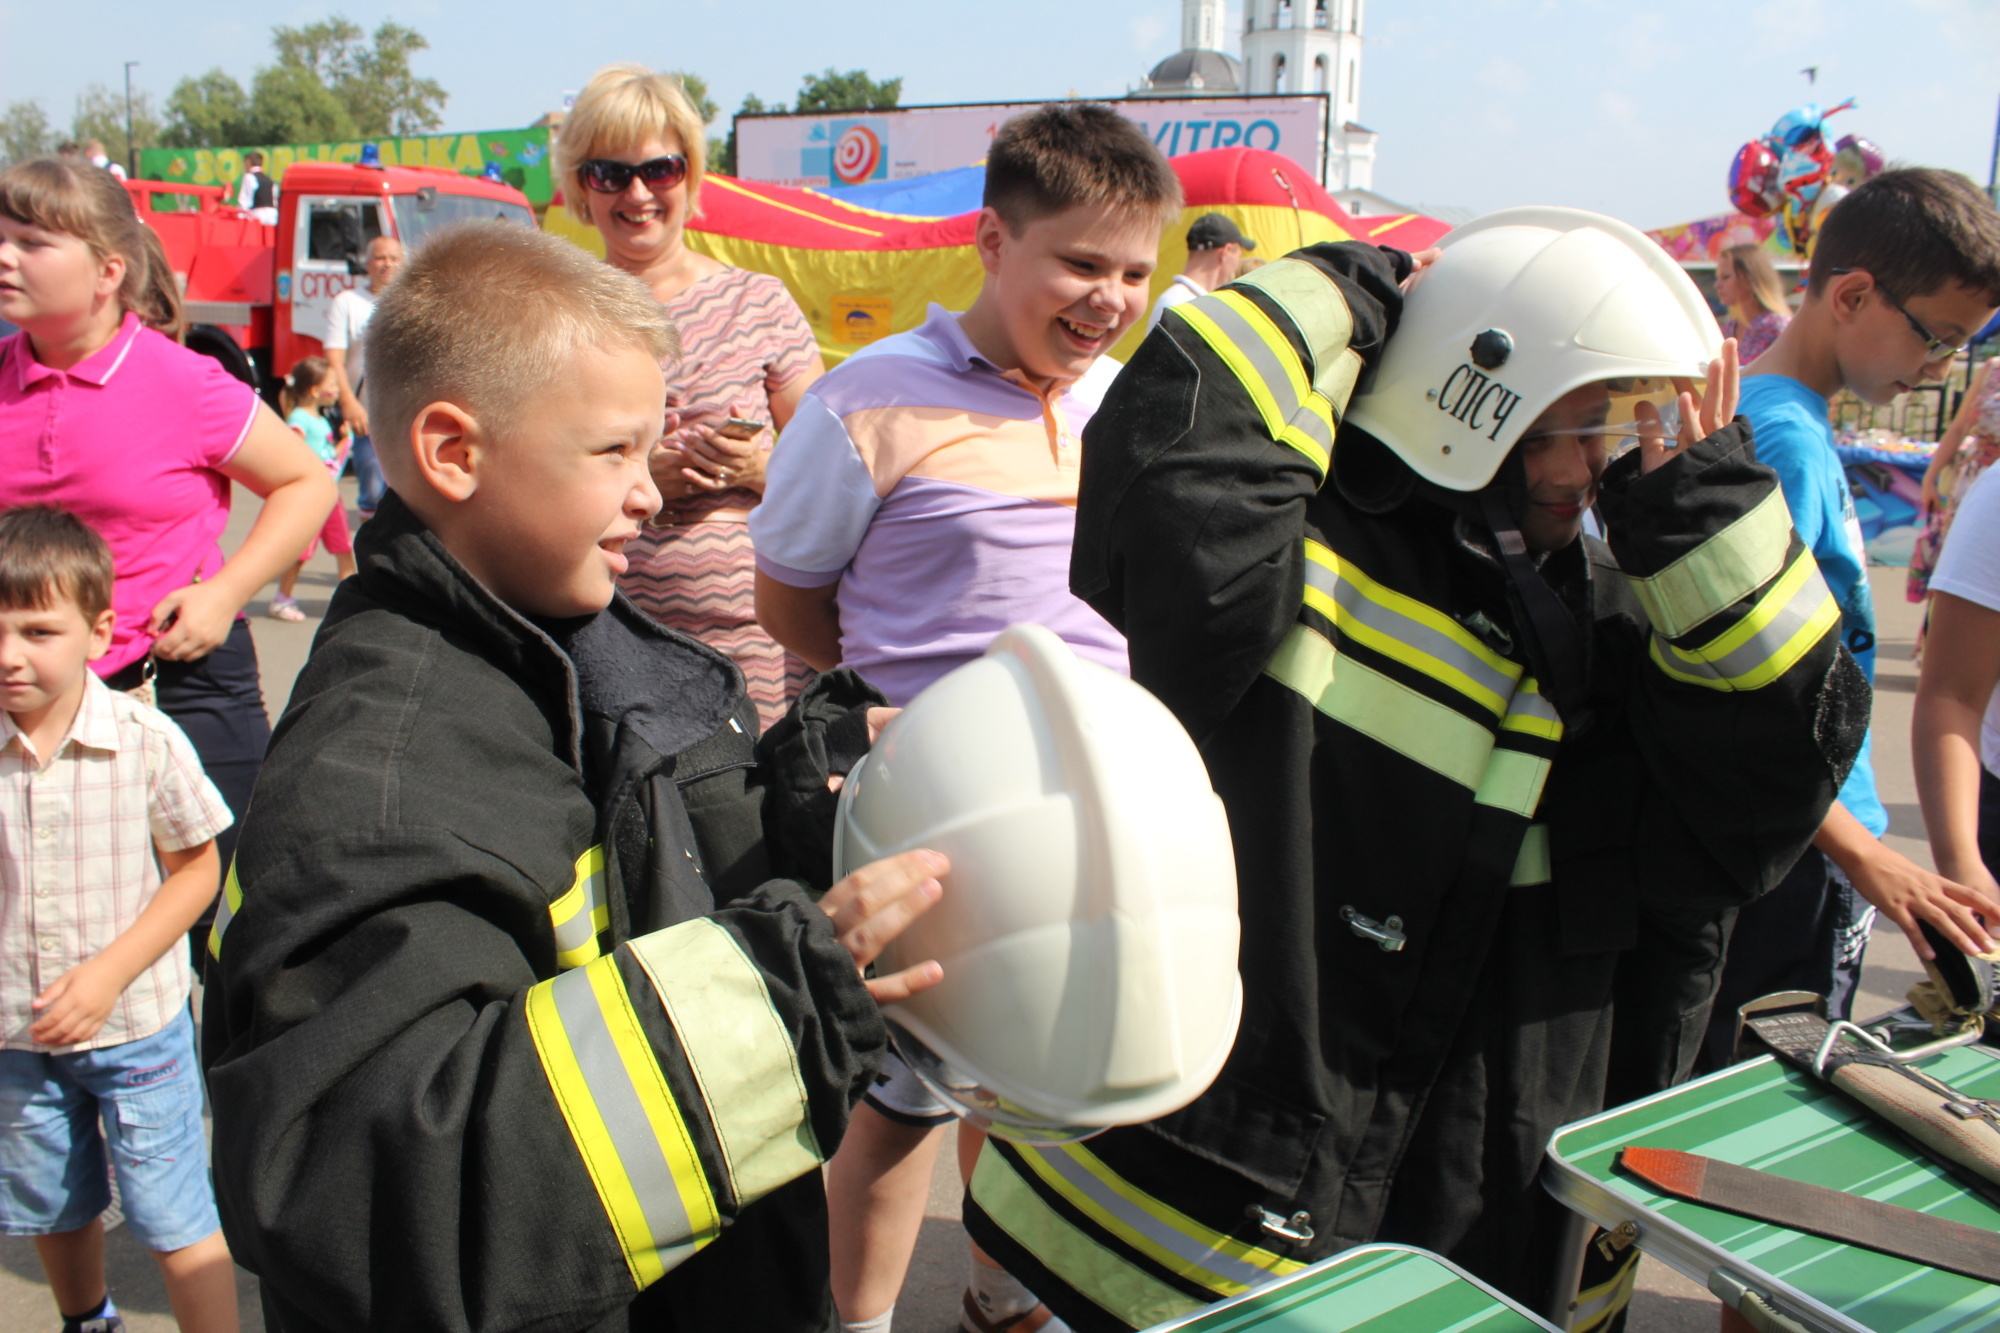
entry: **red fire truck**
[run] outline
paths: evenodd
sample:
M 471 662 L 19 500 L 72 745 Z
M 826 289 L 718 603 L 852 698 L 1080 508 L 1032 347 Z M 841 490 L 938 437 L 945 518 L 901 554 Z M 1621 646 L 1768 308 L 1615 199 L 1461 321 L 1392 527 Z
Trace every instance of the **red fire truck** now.
M 143 220 L 160 235 L 183 293 L 190 347 L 218 360 L 244 381 L 269 395 L 297 360 L 320 352 L 333 297 L 366 278 L 363 261 L 368 243 L 377 236 L 395 236 L 412 248 L 431 232 L 457 222 L 496 217 L 534 227 L 535 218 L 526 196 L 505 184 L 434 168 L 367 167 L 353 164 L 297 162 L 284 173 L 274 226 L 226 202 L 223 188 L 138 179 L 125 183 Z

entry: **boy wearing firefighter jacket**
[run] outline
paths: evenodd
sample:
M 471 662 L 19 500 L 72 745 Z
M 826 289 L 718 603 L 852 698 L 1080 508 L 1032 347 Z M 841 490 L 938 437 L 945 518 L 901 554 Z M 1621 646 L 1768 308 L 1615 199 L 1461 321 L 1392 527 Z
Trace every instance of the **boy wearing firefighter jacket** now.
M 645 287 L 548 234 L 495 221 L 456 227 L 427 243 L 383 297 L 371 326 L 370 410 L 392 492 L 362 534 L 358 575 L 341 586 L 276 733 L 214 929 L 204 1045 L 215 1118 L 216 1190 L 233 1254 L 260 1277 L 267 1327 L 285 1330 L 824 1330 L 832 1319 L 819 1165 L 835 1148 L 886 1040 L 875 1003 L 937 978 L 935 963 L 864 987 L 856 966 L 937 894 L 941 859 L 921 852 L 862 869 L 814 903 L 772 865 L 825 872 L 831 777 L 867 746 L 866 689 L 835 672 L 754 750 L 757 716 L 729 659 L 649 621 L 613 590 L 625 543 L 661 503 L 646 463 L 665 426 L 660 361 L 675 354 L 673 329 Z
M 1314 246 L 1168 314 L 1112 388 L 1087 437 L 1072 587 L 1129 636 L 1134 677 L 1164 699 L 1199 741 L 1231 820 L 1240 889 L 1245 1015 L 1229 1065 L 1202 1099 L 1162 1121 L 1051 1149 L 989 1142 L 968 1189 L 973 1237 L 1078 1330 L 1134 1329 L 1238 1293 L 1358 1242 L 1389 1239 L 1439 1250 L 1525 1302 L 1542 1303 L 1550 1264 L 1536 1175 L 1550 1130 L 1601 1105 L 1616 963 L 1649 926 L 1711 970 L 1720 921 L 1780 878 L 1812 836 L 1866 724 L 1867 691 L 1837 641 L 1837 612 L 1734 408 L 1735 364 L 1697 292 L 1656 246 L 1622 223 L 1569 210 L 1528 208 L 1461 227 L 1404 299 L 1411 258 L 1359 244 Z M 1582 513 L 1601 498 L 1610 549 L 1580 539 Z M 1651 1039 L 1674 1046 L 1699 1034 L 1699 1021 Z M 1645 440 L 1607 468 L 1612 446 Z

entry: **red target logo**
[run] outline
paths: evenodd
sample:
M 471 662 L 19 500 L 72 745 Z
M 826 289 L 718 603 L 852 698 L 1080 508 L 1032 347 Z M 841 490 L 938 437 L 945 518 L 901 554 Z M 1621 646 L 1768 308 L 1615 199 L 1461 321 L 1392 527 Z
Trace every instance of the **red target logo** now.
M 841 135 L 833 148 L 833 173 L 842 184 L 853 185 L 865 182 L 875 173 L 882 160 L 882 145 L 879 136 L 867 126 L 858 124 L 849 126 Z

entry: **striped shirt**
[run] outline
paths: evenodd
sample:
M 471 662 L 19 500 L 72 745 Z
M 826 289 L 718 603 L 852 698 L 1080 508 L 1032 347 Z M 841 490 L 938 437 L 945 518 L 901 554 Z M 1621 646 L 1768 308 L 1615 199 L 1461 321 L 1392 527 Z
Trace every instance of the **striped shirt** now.
M 781 281 L 769 275 L 735 267 L 701 279 L 663 303 L 678 332 L 683 355 L 667 369 L 668 407 L 679 413 L 683 430 L 698 424 L 719 425 L 729 415 L 771 424 L 770 398 L 811 368 L 818 346 L 803 313 Z M 699 513 L 718 508 L 748 509 L 760 502 L 757 491 L 739 488 L 716 492 L 700 492 L 668 502 L 658 521 L 686 523 Z
M 213 839 L 233 818 L 181 729 L 167 716 L 87 674 L 84 698 L 68 733 L 45 766 L 9 714 L 0 711 L 0 1049 L 47 1051 L 27 1034 L 36 1017 L 30 1002 L 64 973 L 102 952 L 135 922 L 162 885 L 153 848 L 182 852 Z M 187 949 L 177 941 L 122 993 L 101 1030 L 88 1041 L 55 1050 L 76 1051 L 113 1046 L 155 1034 L 186 1007 L 191 983 Z

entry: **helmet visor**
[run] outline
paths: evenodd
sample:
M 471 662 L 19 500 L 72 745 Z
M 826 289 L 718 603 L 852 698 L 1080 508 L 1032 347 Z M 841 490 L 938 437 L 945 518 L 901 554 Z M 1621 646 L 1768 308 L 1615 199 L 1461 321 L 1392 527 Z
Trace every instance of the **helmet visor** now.
M 1656 431 L 1671 440 L 1679 429 L 1678 393 L 1685 383 L 1663 378 L 1618 378 L 1602 382 L 1608 393 L 1607 409 L 1601 423 L 1594 421 L 1570 425 L 1547 423 L 1540 417 L 1521 435 L 1522 446 L 1537 438 L 1566 437 L 1601 440 L 1610 457 L 1616 458 L 1639 446 L 1645 434 Z
M 892 1048 L 930 1092 L 962 1119 L 979 1129 L 1007 1141 L 1029 1145 L 1053 1145 L 1079 1141 L 1103 1132 L 1107 1125 L 1082 1126 L 1048 1118 L 1023 1107 L 950 1064 L 893 1019 L 887 1023 Z

